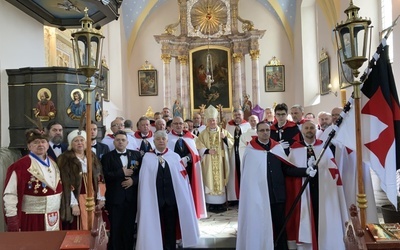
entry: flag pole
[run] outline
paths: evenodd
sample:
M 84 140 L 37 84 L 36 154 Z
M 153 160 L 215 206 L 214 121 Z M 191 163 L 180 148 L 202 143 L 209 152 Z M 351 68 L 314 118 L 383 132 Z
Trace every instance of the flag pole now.
M 351 96 L 345 105 L 342 112 L 341 112 L 340 116 L 336 121 L 333 128 L 324 144 L 323 149 L 316 160 L 316 166 L 317 166 L 330 143 L 335 136 L 339 128 L 343 121 L 345 115 L 349 112 L 351 108 L 354 104 L 354 91 Z M 386 44 L 386 40 L 389 36 L 393 30 L 394 26 L 396 25 L 400 15 L 394 20 L 392 26 L 386 29 L 387 32 L 378 47 L 374 55 L 370 60 L 367 67 L 364 72 L 360 79 L 361 85 L 365 82 L 369 75 L 373 66 L 378 59 L 380 54 L 382 50 Z M 304 191 L 310 180 L 309 175 L 304 182 L 299 192 L 293 202 L 287 214 L 283 225 L 280 231 L 275 240 L 275 246 L 279 239 L 282 235 L 284 231 L 289 220 L 293 214 L 295 208 L 300 199 L 302 194 Z M 364 184 L 363 189 L 364 191 Z

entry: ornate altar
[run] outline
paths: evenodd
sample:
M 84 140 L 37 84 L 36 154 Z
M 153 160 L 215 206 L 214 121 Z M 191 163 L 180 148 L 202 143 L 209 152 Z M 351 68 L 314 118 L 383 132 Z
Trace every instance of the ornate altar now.
M 161 44 L 161 57 L 163 61 L 164 97 L 164 106 L 170 107 L 175 99 L 180 99 L 184 110 L 199 111 L 201 104 L 210 105 L 216 105 L 224 103 L 224 110 L 231 112 L 233 107 L 239 108 L 246 85 L 242 80 L 245 73 L 242 69 L 245 63 L 244 55 L 249 54 L 251 58 L 252 97 L 255 104 L 259 103 L 259 45 L 259 41 L 266 31 L 256 29 L 252 21 L 239 17 L 238 0 L 178 0 L 180 14 L 176 23 L 170 24 L 165 27 L 165 33 L 155 36 L 156 41 Z M 176 89 L 176 93 L 171 93 L 170 64 L 172 57 L 180 63 L 176 73 L 181 77 Z M 215 53 L 215 63 L 208 70 L 205 66 L 206 54 Z M 201 73 L 207 74 L 207 70 L 209 74 L 213 74 L 214 79 L 206 84 L 201 85 Z M 227 53 L 226 60 L 217 61 L 218 54 L 224 51 Z M 177 27 L 181 28 L 179 34 L 176 34 Z M 243 25 L 239 31 L 239 21 Z M 204 59 L 204 63 L 199 62 Z

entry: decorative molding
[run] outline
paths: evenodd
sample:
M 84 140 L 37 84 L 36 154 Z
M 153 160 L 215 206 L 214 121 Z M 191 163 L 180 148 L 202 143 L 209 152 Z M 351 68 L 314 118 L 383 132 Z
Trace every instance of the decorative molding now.
M 260 50 L 250 50 L 250 53 L 249 51 L 251 59 L 254 60 L 258 59 L 260 55 Z

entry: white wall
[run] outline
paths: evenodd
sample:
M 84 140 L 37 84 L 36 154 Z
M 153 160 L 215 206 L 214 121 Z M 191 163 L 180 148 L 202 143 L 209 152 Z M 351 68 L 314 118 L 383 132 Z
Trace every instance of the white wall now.
M 1 111 L 1 147 L 8 146 L 10 141 L 8 128 L 9 124 L 8 93 L 8 77 L 5 70 L 26 67 L 41 67 L 45 66 L 44 38 L 43 37 L 43 25 L 16 8 L 4 0 L 0 0 L 0 32 L 1 36 L 0 41 L 0 79 L 1 87 L 0 91 Z

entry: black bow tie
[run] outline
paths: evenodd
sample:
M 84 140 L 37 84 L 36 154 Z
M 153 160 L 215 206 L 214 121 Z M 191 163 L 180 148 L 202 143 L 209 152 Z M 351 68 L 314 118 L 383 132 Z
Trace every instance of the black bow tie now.
M 61 144 L 57 144 L 59 145 L 54 144 L 53 147 L 53 149 L 58 148 L 62 149 L 61 148 Z
M 92 148 L 96 148 L 97 150 L 97 144 L 91 146 Z
M 193 126 L 193 128 L 199 128 L 201 126 Z
M 179 137 L 183 137 L 184 134 L 178 134 Z
M 157 156 L 161 156 L 165 154 L 167 152 L 162 152 L 164 153 L 156 153 Z
M 123 153 L 116 153 L 120 156 L 127 156 L 127 152 Z

